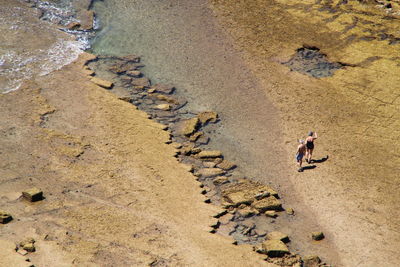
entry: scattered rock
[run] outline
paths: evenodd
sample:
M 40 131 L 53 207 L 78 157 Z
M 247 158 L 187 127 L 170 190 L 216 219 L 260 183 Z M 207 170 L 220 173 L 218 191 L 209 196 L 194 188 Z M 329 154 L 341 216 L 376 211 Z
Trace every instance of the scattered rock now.
M 225 172 L 222 170 L 218 168 L 203 168 L 199 170 L 198 173 L 199 174 L 203 177 L 206 178 L 218 176 L 223 175 Z
M 109 81 L 104 80 L 96 77 L 93 77 L 92 76 L 91 81 L 97 85 L 106 89 L 110 89 L 113 85 L 113 83 Z
M 150 86 L 150 80 L 148 78 L 144 77 L 140 78 L 137 78 L 132 80 L 131 84 L 134 86 L 141 86 L 146 87 Z
M 198 118 L 196 117 L 189 119 L 185 121 L 184 121 L 182 129 L 182 134 L 186 136 L 190 136 L 192 134 L 197 131 L 198 127 L 200 126 L 200 122 Z
M 31 202 L 39 201 L 43 199 L 43 193 L 40 189 L 36 188 L 32 188 L 28 190 L 22 192 L 22 196 L 26 199 Z
M 158 105 L 154 108 L 161 110 L 167 111 L 171 110 L 171 106 L 168 104 L 160 104 Z
M 306 256 L 302 258 L 303 262 L 303 267 L 318 267 L 321 262 L 320 258 L 318 256 L 314 255 L 309 255 L 311 256 Z
M 258 210 L 260 212 L 264 212 L 268 210 L 275 210 L 277 211 L 282 210 L 282 206 L 279 200 L 272 196 L 253 202 L 252 206 Z
M 277 231 L 272 232 L 268 233 L 266 237 L 268 238 L 266 239 L 273 240 L 279 240 L 285 243 L 288 243 L 290 240 L 288 236 L 288 235 L 285 234 Z
M 213 162 L 205 161 L 204 160 L 203 165 L 204 167 L 209 168 L 213 168 L 217 165 Z
M 34 252 L 35 250 L 35 245 L 34 247 L 35 240 L 33 238 L 29 238 L 21 242 L 19 243 L 21 244 L 19 244 L 21 248 L 29 252 Z
M 172 104 L 178 105 L 179 103 L 180 102 L 176 99 L 170 96 L 165 95 L 161 94 L 153 94 L 158 100 L 165 101 Z
M 224 195 L 223 194 L 224 199 L 228 201 L 227 202 L 231 203 L 235 206 L 239 206 L 241 204 L 251 204 L 254 200 L 253 196 L 247 192 L 241 191 L 236 191 L 238 192 L 234 192 Z
M 211 158 L 218 158 L 222 157 L 222 152 L 220 151 L 215 150 L 211 151 L 210 149 L 209 151 L 205 150 L 207 151 L 202 151 L 202 152 L 198 154 L 198 158 L 204 159 Z
M 213 180 L 213 184 L 219 186 L 217 185 L 222 185 L 228 183 L 229 183 L 229 179 L 226 177 L 221 176 L 219 177 L 218 177 Z
M 202 124 L 203 125 L 209 122 L 213 122 L 213 123 L 217 122 L 218 118 L 218 116 L 216 112 L 209 111 L 205 111 L 198 114 L 197 116 Z
M 175 88 L 175 87 L 167 85 L 159 84 L 157 84 L 153 86 L 153 90 L 154 88 L 155 92 L 157 92 L 165 94 L 172 94 L 174 92 Z
M 276 212 L 277 211 L 271 210 L 269 210 L 265 212 L 265 215 L 268 217 L 272 218 L 276 218 L 278 216 Z
M 254 215 L 258 212 L 257 211 L 248 206 L 245 207 L 237 210 L 237 214 L 242 217 L 246 218 Z
M 0 223 L 5 224 L 9 222 L 13 219 L 11 215 L 8 213 L 4 211 L 0 210 Z
M 190 136 L 189 141 L 194 142 L 195 142 L 205 133 L 201 132 L 198 132 L 194 133 L 194 134 Z
M 313 240 L 318 241 L 324 239 L 325 237 L 323 233 L 324 232 L 312 232 L 311 235 Z
M 267 241 L 263 242 L 262 247 L 264 253 L 271 257 L 282 257 L 286 254 L 288 254 L 290 253 L 287 247 L 282 241 L 278 240 L 265 240 Z
M 127 70 L 126 75 L 136 78 L 138 78 L 142 76 L 142 73 L 141 72 L 136 70 L 131 70 L 133 71 L 128 71 Z
M 287 214 L 290 215 L 294 215 L 294 210 L 291 208 L 287 208 L 286 211 Z
M 236 164 L 233 163 L 227 160 L 223 160 L 222 162 L 217 165 L 217 167 L 222 169 L 226 171 L 233 169 L 236 167 Z

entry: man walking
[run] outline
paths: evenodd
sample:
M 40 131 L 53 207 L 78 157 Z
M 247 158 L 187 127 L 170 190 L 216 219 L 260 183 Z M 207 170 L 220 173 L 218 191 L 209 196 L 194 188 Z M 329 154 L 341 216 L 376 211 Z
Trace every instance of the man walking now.
M 303 172 L 302 161 L 303 158 L 306 151 L 306 147 L 305 142 L 304 140 L 299 140 L 299 144 L 300 143 L 297 148 L 296 156 L 296 160 L 298 164 L 299 167 L 298 172 Z

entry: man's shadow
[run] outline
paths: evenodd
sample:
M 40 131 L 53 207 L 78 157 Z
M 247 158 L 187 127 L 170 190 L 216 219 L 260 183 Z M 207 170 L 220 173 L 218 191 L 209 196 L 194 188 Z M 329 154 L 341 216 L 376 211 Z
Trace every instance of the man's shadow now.
M 310 164 L 313 163 L 322 163 L 328 160 L 329 156 L 327 154 L 327 156 L 320 159 L 311 160 Z M 302 167 L 303 171 L 305 170 L 309 170 L 313 169 L 317 167 L 316 165 L 309 165 Z
M 312 159 L 310 163 L 322 163 L 328 160 L 329 156 L 327 154 L 327 156 L 320 159 Z

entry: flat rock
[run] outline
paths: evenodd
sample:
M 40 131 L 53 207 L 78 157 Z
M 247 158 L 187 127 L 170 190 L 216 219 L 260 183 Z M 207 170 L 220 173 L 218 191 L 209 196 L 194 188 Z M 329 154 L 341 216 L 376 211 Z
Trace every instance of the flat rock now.
M 97 77 L 93 77 L 92 76 L 91 81 L 97 85 L 106 89 L 110 89 L 113 85 L 113 83 L 109 81 L 101 79 Z
M 126 74 L 127 75 L 131 77 L 138 78 L 142 76 L 142 73 L 140 71 L 134 70 L 130 70 L 132 71 L 127 71 Z
M 325 237 L 323 233 L 324 232 L 312 232 L 311 235 L 313 240 L 318 241 L 324 239 Z
M 207 161 L 204 161 L 203 164 L 204 167 L 209 168 L 213 168 L 217 165 L 213 162 Z
M 180 102 L 176 99 L 170 96 L 165 95 L 161 94 L 154 94 L 154 95 L 158 100 L 165 101 L 172 104 L 178 105 L 179 103 Z
M 236 163 L 235 165 L 234 163 L 227 160 L 223 160 L 222 162 L 217 165 L 217 167 L 227 171 L 235 168 L 236 167 Z
M 195 142 L 205 133 L 201 132 L 198 132 L 194 133 L 194 134 L 190 136 L 189 141 L 194 142 Z
M 246 218 L 254 215 L 259 212 L 257 212 L 257 211 L 248 206 L 245 207 L 237 210 L 237 214 L 242 217 Z
M 8 213 L 4 211 L 0 210 L 0 223 L 5 224 L 9 222 L 13 219 L 11 215 Z
M 182 127 L 182 134 L 186 136 L 190 136 L 192 134 L 197 131 L 198 127 L 200 126 L 200 122 L 198 118 L 196 117 L 189 119 L 184 121 Z
M 171 110 L 171 106 L 168 104 L 160 104 L 154 107 L 157 109 L 167 111 Z
M 198 171 L 198 172 L 201 176 L 206 178 L 218 176 L 223 175 L 225 172 L 222 170 L 218 168 L 203 168 Z
M 203 125 L 209 122 L 213 122 L 214 123 L 218 120 L 218 116 L 216 112 L 210 111 L 206 111 L 198 114 L 197 117 L 198 117 L 200 121 Z
M 264 213 L 267 217 L 273 218 L 276 218 L 278 216 L 276 211 L 272 210 L 269 210 Z
M 148 78 L 144 77 L 140 78 L 137 78 L 132 80 L 131 83 L 134 86 L 141 86 L 146 87 L 150 86 L 150 80 Z
M 274 197 L 272 196 L 253 202 L 252 206 L 261 212 L 264 212 L 268 210 L 274 210 L 278 211 L 282 209 L 282 206 L 280 201 Z
M 66 28 L 70 30 L 75 30 L 77 29 L 82 25 L 78 22 L 70 22 L 70 23 L 66 25 Z
M 234 192 L 224 195 L 224 199 L 228 202 L 231 203 L 236 206 L 243 204 L 251 204 L 254 200 L 253 196 L 252 194 L 248 194 L 248 192 L 242 191 L 236 191 L 238 192 Z
M 219 177 L 218 177 L 213 180 L 213 184 L 216 185 L 222 185 L 228 183 L 229 183 L 229 179 L 227 177 L 221 176 Z
M 268 238 L 266 239 L 273 240 L 279 240 L 285 243 L 288 243 L 290 241 L 288 235 L 285 234 L 277 231 L 272 231 L 274 232 L 269 232 L 266 237 Z
M 218 158 L 222 157 L 222 152 L 217 150 L 205 150 L 198 154 L 198 158 L 204 159 L 207 158 Z
M 22 196 L 26 199 L 32 202 L 39 201 L 43 199 L 43 193 L 40 189 L 36 188 L 32 188 L 27 190 L 26 190 L 22 192 Z
M 262 247 L 264 253 L 271 257 L 282 257 L 285 255 L 290 253 L 288 248 L 287 247 L 282 241 L 278 240 L 265 240 L 267 241 L 263 242 Z
M 165 94 L 172 94 L 174 92 L 175 88 L 175 87 L 167 85 L 161 84 L 156 84 L 153 86 L 153 90 L 154 88 L 155 92 L 157 92 Z

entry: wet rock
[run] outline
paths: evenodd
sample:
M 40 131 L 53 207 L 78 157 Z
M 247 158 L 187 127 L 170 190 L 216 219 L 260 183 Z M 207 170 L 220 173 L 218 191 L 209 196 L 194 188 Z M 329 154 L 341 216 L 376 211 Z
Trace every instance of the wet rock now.
M 165 101 L 172 104 L 178 105 L 179 103 L 180 102 L 176 99 L 170 96 L 165 95 L 161 94 L 152 94 L 152 96 L 155 96 L 158 100 Z
M 318 256 L 314 255 L 310 255 L 302 258 L 303 262 L 303 267 L 318 267 L 321 262 L 320 258 Z
M 279 240 L 285 243 L 288 243 L 290 241 L 288 235 L 285 234 L 277 231 L 272 232 L 268 233 L 266 237 L 268 238 L 266 239 L 273 240 Z
M 186 136 L 190 136 L 192 134 L 197 131 L 198 127 L 200 126 L 200 122 L 198 118 L 196 117 L 189 119 L 184 121 L 182 127 L 182 134 Z
M 218 168 L 203 168 L 198 171 L 198 174 L 205 178 L 213 177 L 223 175 L 225 172 L 222 170 Z
M 160 104 L 154 107 L 157 109 L 167 111 L 171 110 L 171 106 L 168 104 Z
M 93 29 L 94 17 L 95 15 L 93 10 L 82 10 L 79 14 L 78 16 L 81 22 L 80 29 L 83 30 L 91 30 Z
M 207 168 L 213 168 L 217 165 L 213 162 L 211 162 L 205 161 L 204 163 L 203 161 L 203 166 Z
M 222 153 L 221 151 L 213 150 L 207 150 L 209 151 L 205 150 L 207 151 L 202 151 L 202 152 L 198 154 L 198 158 L 203 159 L 215 158 L 219 158 L 222 157 Z
M 31 202 L 39 201 L 43 199 L 43 193 L 40 189 L 36 188 L 32 188 L 27 190 L 26 190 L 22 192 L 22 196 L 26 199 Z
M 110 89 L 113 85 L 113 83 L 109 81 L 104 80 L 96 77 L 93 77 L 92 76 L 91 81 L 97 85 L 106 89 Z
M 121 57 L 121 59 L 127 62 L 139 63 L 140 61 L 140 57 L 136 55 L 128 55 Z
M 201 135 L 196 141 L 197 144 L 202 145 L 207 145 L 209 142 L 210 138 L 204 135 Z
M 200 153 L 201 152 L 201 148 L 197 147 L 191 149 L 191 154 L 195 155 L 196 154 Z
M 287 247 L 282 241 L 278 240 L 265 240 L 267 241 L 263 242 L 262 247 L 263 253 L 264 253 L 271 257 L 282 257 L 285 255 L 290 253 Z
M 175 87 L 167 85 L 160 84 L 156 84 L 152 87 L 155 91 L 156 92 L 166 94 L 172 94 L 174 92 L 175 88 Z
M 88 76 L 93 76 L 95 73 L 93 70 L 89 69 L 83 69 L 83 73 Z
M 1 224 L 5 224 L 9 222 L 13 219 L 12 216 L 8 213 L 4 211 L 0 210 L 0 222 Z
M 264 212 L 268 210 L 275 210 L 277 211 L 282 210 L 282 206 L 279 200 L 272 196 L 270 196 L 270 197 L 255 201 L 256 202 L 253 202 L 252 206 L 260 212 Z
M 189 141 L 194 142 L 195 142 L 205 133 L 201 132 L 198 132 L 194 133 L 194 134 L 190 136 Z
M 146 87 L 150 86 L 150 80 L 148 78 L 144 77 L 140 78 L 137 78 L 132 80 L 131 84 L 134 86 L 141 86 Z
M 216 112 L 210 111 L 206 111 L 198 114 L 197 116 L 202 124 L 203 125 L 209 122 L 213 122 L 213 123 L 217 122 L 218 118 L 218 116 Z
M 222 162 L 217 165 L 217 167 L 222 169 L 226 171 L 233 169 L 236 167 L 236 164 L 233 163 L 227 160 L 223 160 Z
M 229 183 L 229 179 L 226 177 L 221 176 L 219 177 L 218 177 L 213 180 L 213 184 L 218 186 L 221 185 L 228 183 Z
M 126 74 L 127 75 L 131 77 L 138 78 L 142 76 L 142 73 L 141 72 L 136 70 L 131 70 L 133 71 L 127 71 Z
M 324 239 L 325 237 L 323 233 L 324 232 L 312 232 L 311 235 L 313 240 L 318 241 Z
M 70 22 L 70 23 L 66 25 L 66 28 L 70 30 L 75 30 L 77 29 L 82 25 L 78 22 Z

